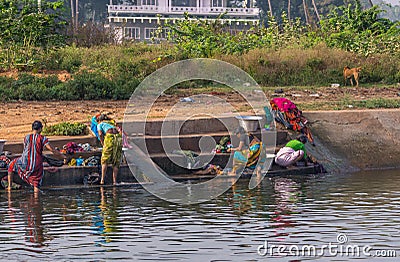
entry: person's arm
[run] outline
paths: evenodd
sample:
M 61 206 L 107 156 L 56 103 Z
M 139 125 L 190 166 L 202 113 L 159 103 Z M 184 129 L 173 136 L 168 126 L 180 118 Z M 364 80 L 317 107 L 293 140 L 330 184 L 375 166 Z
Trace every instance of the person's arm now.
M 229 149 L 232 151 L 238 151 L 242 150 L 243 146 L 244 146 L 244 142 L 242 141 L 241 140 L 238 146 L 239 147 Z
M 102 125 L 102 123 L 99 123 L 97 127 L 98 132 L 100 140 L 102 146 L 104 146 L 104 135 L 101 127 Z
M 104 136 L 102 132 L 99 133 L 99 134 L 101 145 L 104 146 Z
M 48 150 L 52 152 L 55 156 L 62 157 L 60 158 L 66 159 L 66 156 L 57 150 L 53 147 L 52 147 L 50 143 L 47 143 L 45 146 Z
M 10 191 L 11 191 L 12 179 L 12 175 L 13 173 L 12 172 L 8 172 L 8 186 L 7 190 Z

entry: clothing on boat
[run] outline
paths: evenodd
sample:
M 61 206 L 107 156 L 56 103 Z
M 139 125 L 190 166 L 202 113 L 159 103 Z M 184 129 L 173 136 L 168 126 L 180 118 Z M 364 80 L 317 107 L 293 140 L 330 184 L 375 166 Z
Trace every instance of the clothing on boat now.
M 35 187 L 40 187 L 44 173 L 43 164 L 43 157 L 42 153 L 45 146 L 49 143 L 48 139 L 40 134 L 30 134 L 25 137 L 24 142 L 24 149 L 21 157 L 14 159 L 10 164 L 8 170 L 10 172 L 16 172 L 22 180 Z
M 290 147 L 282 147 L 278 152 L 275 158 L 275 163 L 281 166 L 286 167 L 294 164 L 298 158 L 299 159 L 300 157 L 304 157 L 305 152 L 302 150 L 297 150 L 297 151 Z
M 299 140 L 295 139 L 296 140 L 292 140 L 288 142 L 285 146 L 285 147 L 289 147 L 296 151 L 301 150 L 304 152 L 304 159 L 308 158 L 307 157 L 306 148 L 305 150 L 305 145 L 301 142 Z
M 106 133 L 104 140 L 102 153 L 101 160 L 101 164 L 111 164 L 115 167 L 119 167 L 120 165 L 122 154 L 122 137 L 120 133 L 114 134 Z

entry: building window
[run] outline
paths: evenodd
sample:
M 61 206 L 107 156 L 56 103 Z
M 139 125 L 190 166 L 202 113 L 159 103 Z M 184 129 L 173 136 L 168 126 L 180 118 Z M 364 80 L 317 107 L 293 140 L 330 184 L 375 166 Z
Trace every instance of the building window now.
M 142 5 L 146 5 L 155 6 L 157 5 L 157 1 L 155 0 L 142 0 Z
M 159 30 L 158 28 L 145 28 L 145 39 L 149 39 L 153 38 L 157 40 L 163 40 L 167 38 L 168 33 L 168 29 L 162 28 L 164 29 Z
M 155 36 L 155 35 L 157 28 L 145 28 L 145 39 L 150 39 Z
M 223 7 L 223 0 L 212 0 L 212 7 Z
M 127 39 L 140 39 L 140 28 L 136 27 L 125 27 L 124 30 L 124 37 Z

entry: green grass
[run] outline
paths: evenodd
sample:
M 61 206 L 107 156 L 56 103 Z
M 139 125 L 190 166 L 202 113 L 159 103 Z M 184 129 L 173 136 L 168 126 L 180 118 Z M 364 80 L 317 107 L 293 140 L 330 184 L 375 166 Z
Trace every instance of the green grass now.
M 357 100 L 349 99 L 345 98 L 338 101 L 331 101 L 323 102 L 319 101 L 317 102 L 313 102 L 301 103 L 303 102 L 296 103 L 299 108 L 304 111 L 332 110 L 338 110 L 361 109 L 389 109 L 400 108 L 400 98 L 396 99 L 388 98 L 382 98 L 361 100 Z

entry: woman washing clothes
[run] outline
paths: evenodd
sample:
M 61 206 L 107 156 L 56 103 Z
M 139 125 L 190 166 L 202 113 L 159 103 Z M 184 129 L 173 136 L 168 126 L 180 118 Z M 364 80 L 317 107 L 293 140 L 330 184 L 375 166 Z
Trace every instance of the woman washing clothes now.
M 238 147 L 229 149 L 229 151 L 234 151 L 233 162 L 233 168 L 229 175 L 236 175 L 237 170 L 242 170 L 246 167 L 253 169 L 256 168 L 257 175 L 260 175 L 261 169 L 261 164 L 259 163 L 260 157 L 262 150 L 262 144 L 259 139 L 255 136 L 251 134 L 247 134 L 243 127 L 239 126 L 234 133 L 239 139 L 239 143 Z
M 115 125 L 115 124 L 106 114 L 101 114 L 98 118 L 99 124 L 97 125 L 97 129 L 100 139 L 100 141 L 103 147 L 101 159 L 102 171 L 100 184 L 104 184 L 104 180 L 107 170 L 108 165 L 111 164 L 113 168 L 113 184 L 115 185 L 117 182 L 117 176 L 119 169 L 121 159 L 122 155 L 122 136 Z
M 55 155 L 64 159 L 67 157 L 51 146 L 48 139 L 41 134 L 43 127 L 42 123 L 39 121 L 34 121 L 32 125 L 32 134 L 27 135 L 24 140 L 24 149 L 21 157 L 14 159 L 10 164 L 8 170 L 8 182 L 7 189 L 10 191 L 12 187 L 13 175 L 16 172 L 20 178 L 34 188 L 34 192 L 36 195 L 39 191 L 39 188 L 42 182 L 42 179 L 44 175 L 43 162 L 43 155 L 42 153 L 45 148 L 50 151 Z
M 304 161 L 306 166 L 308 165 L 306 149 L 305 148 L 305 143 L 306 145 L 308 138 L 304 135 L 299 135 L 296 139 L 289 141 L 284 147 L 279 150 L 275 158 L 275 163 L 283 167 L 290 167 L 294 165 L 299 161 L 303 160 Z

